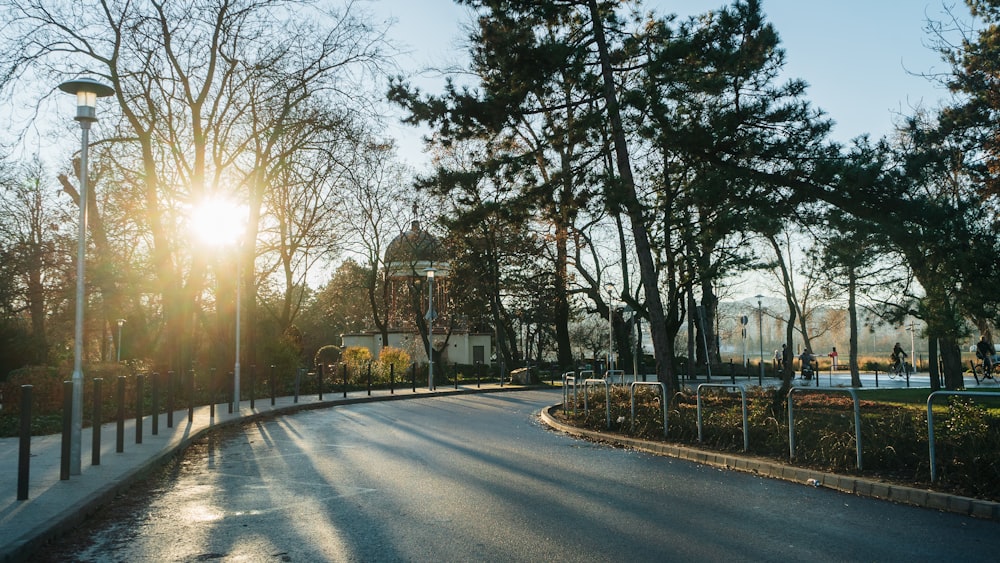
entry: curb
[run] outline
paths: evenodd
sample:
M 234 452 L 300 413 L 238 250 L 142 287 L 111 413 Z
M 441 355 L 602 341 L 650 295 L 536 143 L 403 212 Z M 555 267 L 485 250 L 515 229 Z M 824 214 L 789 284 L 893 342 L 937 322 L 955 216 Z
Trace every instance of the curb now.
M 553 429 L 590 440 L 614 444 L 657 455 L 673 457 L 714 467 L 745 472 L 766 477 L 831 489 L 839 492 L 996 521 L 1000 521 L 1000 502 L 977 499 L 856 477 L 823 472 L 725 452 L 702 450 L 691 447 L 633 438 L 583 429 L 567 425 L 555 419 L 550 413 L 563 405 L 557 404 L 541 410 L 540 418 L 543 423 Z

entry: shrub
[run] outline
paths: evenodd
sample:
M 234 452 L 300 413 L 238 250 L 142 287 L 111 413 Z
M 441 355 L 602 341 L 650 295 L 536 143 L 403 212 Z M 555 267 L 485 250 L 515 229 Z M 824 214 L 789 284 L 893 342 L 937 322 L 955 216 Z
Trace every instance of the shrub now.
M 318 349 L 314 355 L 313 362 L 314 366 L 336 364 L 340 362 L 343 354 L 341 348 L 335 345 L 327 345 Z
M 362 378 L 366 376 L 368 364 L 372 362 L 372 354 L 368 348 L 359 346 L 353 346 L 345 349 L 342 356 L 342 360 L 347 366 L 350 381 L 359 382 Z
M 967 496 L 995 500 L 1000 498 L 1000 414 L 977 403 L 953 398 L 947 408 L 935 413 L 936 459 L 939 481 L 932 485 L 929 481 L 928 441 L 926 408 L 918 405 L 909 406 L 870 401 L 860 402 L 864 473 L 914 486 L 948 490 Z M 802 394 L 795 399 L 796 465 L 846 474 L 857 474 L 856 447 L 852 399 L 842 395 Z M 773 391 L 747 388 L 750 455 L 762 455 L 785 462 L 789 453 L 787 412 L 775 415 L 770 411 Z M 630 424 L 629 392 L 625 387 L 613 386 L 611 390 L 611 431 L 650 440 L 664 441 L 659 394 L 648 388 L 637 389 L 634 429 Z M 735 394 L 711 391 L 703 394 L 703 446 L 722 451 L 741 451 L 743 446 L 740 401 Z M 670 406 L 668 442 L 698 445 L 696 398 L 692 392 L 677 393 Z M 567 416 L 574 424 L 596 430 L 606 431 L 605 390 L 591 386 L 588 398 L 589 413 L 583 413 L 583 390 L 581 386 L 576 404 L 577 416 L 573 416 L 572 392 Z
M 411 357 L 407 352 L 399 348 L 391 347 L 385 347 L 381 349 L 378 362 L 373 367 L 373 380 L 382 383 L 389 382 L 391 368 L 394 381 L 399 381 L 405 377 L 405 372 L 411 363 Z

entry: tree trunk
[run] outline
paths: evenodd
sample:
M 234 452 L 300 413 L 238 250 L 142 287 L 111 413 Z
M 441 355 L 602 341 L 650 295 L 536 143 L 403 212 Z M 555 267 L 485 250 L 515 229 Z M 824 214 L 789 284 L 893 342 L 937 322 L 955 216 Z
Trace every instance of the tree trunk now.
M 640 276 L 644 288 L 647 308 L 649 313 L 658 380 L 667 384 L 668 395 L 672 396 L 679 388 L 679 382 L 672 368 L 672 358 L 667 356 L 670 345 L 666 334 L 664 310 L 659 291 L 659 279 L 648 235 L 644 207 L 638 199 L 631 167 L 630 157 L 616 93 L 612 63 L 597 0 L 589 0 L 588 4 L 600 62 L 606 108 L 613 136 L 616 159 L 622 193 L 622 201 L 630 219 L 640 271 Z
M 557 224 L 556 235 L 555 293 L 556 300 L 554 308 L 554 320 L 557 350 L 557 359 L 561 370 L 568 370 L 574 365 L 569 331 L 570 311 L 567 268 L 568 260 L 568 237 L 567 226 Z
M 848 267 L 848 304 L 850 331 L 849 356 L 849 364 L 851 376 L 851 383 L 852 387 L 858 388 L 862 387 L 858 363 L 858 342 L 859 338 L 857 306 L 856 301 L 857 281 L 856 270 L 852 267 Z
M 963 367 L 961 363 L 961 352 L 959 344 L 956 337 L 950 336 L 940 338 L 940 354 L 944 368 L 945 382 L 946 389 L 951 390 L 958 390 L 964 388 L 964 374 Z
M 928 339 L 928 357 L 929 367 L 930 387 L 932 391 L 940 390 L 940 377 L 938 349 L 938 340 L 932 337 Z

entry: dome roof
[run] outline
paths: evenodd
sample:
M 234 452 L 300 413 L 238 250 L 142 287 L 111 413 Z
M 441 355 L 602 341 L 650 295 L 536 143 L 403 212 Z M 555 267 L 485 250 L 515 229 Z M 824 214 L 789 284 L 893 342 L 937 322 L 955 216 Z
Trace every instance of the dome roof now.
M 447 264 L 447 258 L 444 247 L 438 239 L 427 231 L 421 230 L 418 221 L 413 221 L 409 230 L 402 233 L 391 241 L 386 249 L 385 260 L 394 270 L 415 269 L 419 266 L 418 274 L 423 275 L 423 269 L 429 267 L 437 267 Z

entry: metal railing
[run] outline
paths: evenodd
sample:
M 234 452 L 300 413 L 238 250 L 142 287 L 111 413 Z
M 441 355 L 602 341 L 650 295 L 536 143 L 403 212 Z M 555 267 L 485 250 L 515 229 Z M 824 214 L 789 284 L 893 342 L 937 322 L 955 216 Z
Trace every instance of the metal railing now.
M 565 372 L 562 377 L 563 407 L 564 414 L 568 413 L 567 405 L 569 401 L 569 387 L 572 386 L 573 390 L 573 413 L 575 417 L 577 413 L 577 408 L 576 406 L 578 394 L 577 385 L 577 379 L 574 372 Z
M 655 386 L 660 388 L 662 393 L 661 406 L 662 404 L 664 436 L 667 437 L 668 425 L 668 411 L 667 388 L 665 383 L 657 382 L 634 382 L 629 385 L 630 394 L 631 416 L 630 424 L 634 431 L 636 406 L 635 393 L 636 386 Z
M 605 377 L 610 383 L 614 384 L 614 377 L 617 375 L 619 378 L 620 385 L 624 385 L 625 379 L 625 371 L 620 369 L 612 369 L 605 372 Z
M 603 385 L 605 390 L 606 420 L 606 425 L 609 430 L 611 426 L 610 421 L 610 389 L 609 382 L 604 379 L 586 379 L 584 382 L 584 408 L 585 416 L 589 411 L 588 401 L 589 393 L 589 387 L 592 385 Z
M 748 414 L 746 393 L 743 386 L 739 384 L 718 384 L 706 383 L 704 384 L 699 384 L 696 389 L 697 413 L 698 439 L 699 443 L 703 441 L 702 397 L 701 392 L 702 388 L 714 388 L 737 389 L 741 396 L 743 439 L 744 443 L 743 450 L 746 453 L 749 449 Z
M 1000 399 L 1000 394 L 989 392 L 963 391 L 935 391 L 928 396 L 927 403 L 928 440 L 930 471 L 930 478 L 932 483 L 936 481 L 937 477 L 937 472 L 935 456 L 935 440 L 933 424 L 933 417 L 932 404 L 935 398 L 942 396 L 961 396 L 984 397 L 991 397 L 995 399 Z

